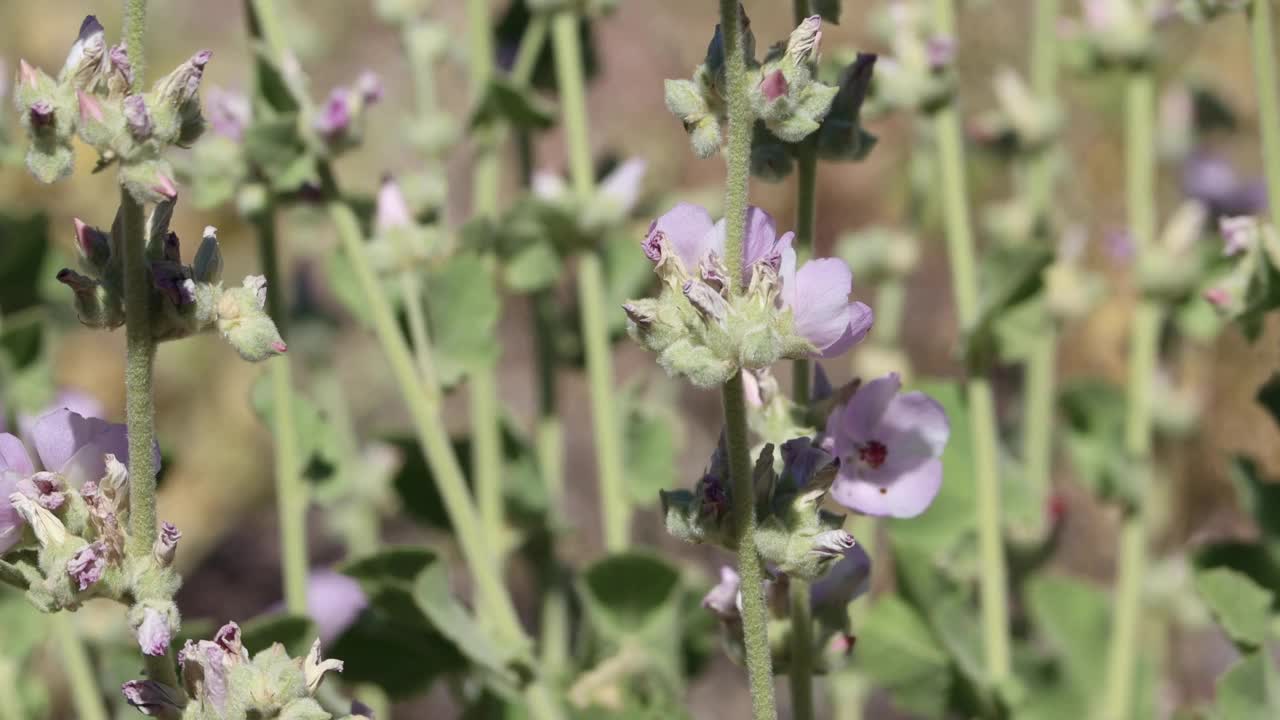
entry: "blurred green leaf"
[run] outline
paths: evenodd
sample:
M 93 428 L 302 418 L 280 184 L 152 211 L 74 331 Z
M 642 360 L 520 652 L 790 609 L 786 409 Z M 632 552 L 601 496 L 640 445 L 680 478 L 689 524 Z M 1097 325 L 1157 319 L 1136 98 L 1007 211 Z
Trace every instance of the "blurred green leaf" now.
M 542 239 L 537 239 L 525 244 L 504 262 L 503 271 L 504 283 L 511 289 L 518 292 L 531 292 L 548 288 L 555 284 L 562 272 L 561 259 L 550 242 Z
M 373 554 L 352 559 L 339 568 L 340 572 L 357 580 L 368 589 L 390 584 L 406 585 L 415 582 L 417 577 L 425 570 L 439 561 L 436 553 L 426 548 L 411 546 L 404 546 L 385 549 Z
M 1219 678 L 1216 688 L 1216 717 L 1220 720 L 1272 720 L 1280 716 L 1280 673 L 1266 650 L 1259 650 L 1241 659 Z
M 859 665 L 872 681 L 890 693 L 896 706 L 927 718 L 941 718 L 945 712 L 953 680 L 948 656 L 933 635 L 924 619 L 898 596 L 888 595 L 877 599 L 868 612 L 858 638 L 857 654 L 868 661 Z
M 501 311 L 501 301 L 488 263 L 477 254 L 466 252 L 456 255 L 441 267 L 432 270 L 426 284 L 427 307 L 436 368 L 441 381 L 446 387 L 457 383 L 468 370 L 484 367 L 491 367 L 498 360 L 499 348 L 496 339 L 498 322 Z
M 678 485 L 676 478 L 676 461 L 680 446 L 681 419 L 677 414 L 656 403 L 646 402 L 632 393 L 628 393 L 622 407 L 624 414 L 624 456 L 627 481 L 626 485 L 633 504 L 641 508 L 653 506 L 658 499 L 660 490 Z
M 678 571 L 658 556 L 642 552 L 610 555 L 587 568 L 580 577 L 579 588 L 588 618 L 596 631 L 608 639 L 642 638 L 665 648 L 680 639 L 672 634 L 678 613 L 680 578 Z
M 1195 587 L 1229 637 L 1240 646 L 1251 649 L 1259 647 L 1266 638 L 1271 617 L 1270 610 L 1274 598 L 1272 593 L 1256 584 L 1246 576 L 1228 568 L 1215 568 L 1196 572 Z
M 472 115 L 470 123 L 472 128 L 503 125 L 518 129 L 529 130 L 544 130 L 552 126 L 555 117 L 553 107 L 545 100 L 535 95 L 529 89 L 521 87 L 511 80 L 499 77 L 490 81 Z
M 1137 489 L 1129 472 L 1128 455 L 1123 448 L 1124 398 L 1120 389 L 1102 380 L 1086 379 L 1068 383 L 1063 387 L 1059 396 L 1059 406 L 1064 422 L 1063 432 L 1065 444 L 1078 478 L 1100 499 L 1135 499 Z
M 413 594 L 419 608 L 434 626 L 436 630 L 447 638 L 472 662 L 495 673 L 504 674 L 508 672 L 506 666 L 511 657 L 511 648 L 500 649 L 480 628 L 472 616 L 453 595 L 449 586 L 447 569 L 442 563 L 434 562 L 419 573 L 414 583 Z
M 1056 574 L 1045 574 L 1033 578 L 1027 583 L 1026 598 L 1029 613 L 1040 633 L 1055 650 L 1069 684 L 1079 690 L 1102 687 L 1105 667 L 1099 659 L 1105 657 L 1109 641 L 1111 600 L 1104 591 L 1078 579 Z
M 48 217 L 42 213 L 21 216 L 0 212 L 0 312 L 7 316 L 29 307 L 39 304 L 40 270 L 43 266 L 45 255 L 49 252 Z
M 1280 372 L 1276 372 L 1259 388 L 1255 397 L 1256 401 L 1261 404 L 1275 422 L 1280 426 Z
M 1273 598 L 1272 610 L 1280 610 L 1280 606 L 1275 599 L 1280 596 L 1280 563 L 1277 559 L 1277 551 L 1264 544 L 1239 541 L 1225 541 L 1209 544 L 1198 549 L 1194 558 L 1194 564 L 1198 571 L 1219 568 L 1227 568 L 1237 571 L 1271 593 Z
M 1232 457 L 1229 474 L 1242 510 L 1250 514 L 1266 536 L 1274 540 L 1280 540 L 1280 483 L 1271 482 L 1263 478 L 1261 469 L 1255 460 L 1245 456 L 1237 455 Z
M 282 644 L 291 657 L 305 657 L 318 635 L 315 625 L 307 616 L 287 614 L 275 614 L 259 617 L 249 621 L 242 626 L 242 643 L 251 655 L 266 649 L 277 642 Z
M 306 477 L 312 481 L 321 480 L 332 475 L 344 461 L 340 449 L 344 446 L 337 436 L 337 431 L 328 417 L 310 398 L 295 390 L 290 394 L 299 461 Z M 275 433 L 276 421 L 272 378 L 269 373 L 263 373 L 255 382 L 251 391 L 251 401 L 254 408 L 270 430 Z

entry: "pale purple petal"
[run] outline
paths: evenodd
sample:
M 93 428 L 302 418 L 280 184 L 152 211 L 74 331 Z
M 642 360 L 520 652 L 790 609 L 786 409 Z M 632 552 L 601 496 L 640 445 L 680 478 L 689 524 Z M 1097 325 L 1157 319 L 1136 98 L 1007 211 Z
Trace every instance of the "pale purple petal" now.
M 901 381 L 898 373 L 891 373 L 885 376 L 862 384 L 857 390 L 847 405 L 840 419 L 841 436 L 857 441 L 863 441 L 873 439 L 875 431 L 891 402 L 901 387 Z M 837 447 L 840 447 L 840 437 L 837 437 Z M 841 449 L 840 456 L 846 455 L 845 451 Z
M 933 458 L 940 457 L 949 438 L 950 426 L 945 411 L 937 401 L 921 392 L 912 392 L 896 396 L 889 404 L 880 422 L 878 433 L 882 442 L 890 447 L 890 462 L 899 458 Z
M 101 478 L 105 472 L 104 454 L 111 453 L 126 464 L 128 455 L 127 428 L 122 424 L 113 424 L 97 418 L 87 418 L 69 410 L 59 409 L 46 414 L 37 420 L 32 429 L 32 442 L 45 469 L 62 474 L 70 486 L 79 487 L 86 481 Z
M 740 577 L 734 569 L 728 566 L 722 566 L 720 570 L 720 581 L 704 596 L 701 605 L 723 620 L 733 619 L 739 616 L 738 601 L 740 586 Z
M 25 524 L 20 515 L 8 499 L 11 495 L 18 492 L 17 486 L 23 476 L 17 472 L 10 470 L 0 470 L 0 555 L 5 554 L 21 541 Z
M 165 718 L 179 718 L 182 713 L 182 699 L 178 690 L 153 680 L 134 680 L 123 683 L 121 691 L 128 704 L 146 716 Z
M 756 262 L 768 259 L 774 253 L 777 242 L 776 225 L 771 215 L 760 207 L 750 206 L 747 211 L 743 247 L 743 280 L 744 285 L 750 280 L 750 267 Z
M 30 438 L 32 429 L 36 421 L 45 414 L 59 408 L 65 408 L 86 418 L 101 417 L 106 413 L 105 407 L 95 396 L 83 391 L 69 388 L 60 391 L 52 404 L 38 414 L 19 414 L 17 420 L 19 431 L 19 436 Z
M 28 475 L 36 471 L 26 448 L 20 439 L 12 434 L 0 433 L 0 471 L 11 470 L 22 475 Z
M 599 190 L 601 196 L 609 198 L 615 202 L 624 212 L 629 212 L 636 206 L 643 188 L 643 182 L 646 172 L 647 164 L 642 158 L 631 158 L 618 166 L 602 180 Z
M 172 632 L 165 614 L 151 607 L 147 607 L 144 611 L 143 620 L 137 630 L 137 639 L 143 654 L 154 657 L 164 655 L 170 645 Z
M 328 645 L 338 638 L 359 616 L 368 605 L 368 599 L 358 582 L 347 575 L 327 570 L 313 571 L 308 579 L 308 614 L 315 623 L 321 643 Z
M 558 174 L 552 171 L 542 170 L 534 173 L 531 179 L 531 191 L 535 197 L 548 201 L 557 199 L 567 194 L 569 190 L 565 180 Z
M 796 332 L 808 339 L 821 353 L 841 340 L 850 324 L 848 296 L 852 288 L 852 275 L 847 264 L 842 260 L 834 257 L 808 261 L 796 273 L 792 310 L 794 314 Z
M 383 181 L 377 195 L 375 226 L 379 232 L 383 232 L 412 225 L 413 219 L 406 200 L 400 187 L 393 177 L 388 175 Z
M 848 305 L 849 323 L 843 336 L 821 353 L 823 358 L 832 358 L 840 356 L 862 341 L 870 331 L 874 323 L 874 314 L 871 308 L 864 303 L 856 301 Z
M 709 249 L 713 234 L 713 225 L 710 216 L 704 208 L 690 203 L 679 203 L 652 223 L 647 235 L 646 246 L 655 242 L 660 238 L 664 240 L 670 250 L 679 257 L 687 270 L 694 271 Z
M 100 580 L 107 566 L 107 547 L 102 541 L 96 541 L 80 549 L 67 563 L 66 569 L 80 591 L 84 591 Z
M 897 474 L 892 483 L 876 483 L 859 474 L 856 469 L 850 474 L 841 473 L 836 479 L 831 490 L 831 497 L 839 504 L 866 515 L 910 518 L 919 515 L 930 505 L 940 489 L 943 475 L 942 461 L 933 457 L 907 471 Z

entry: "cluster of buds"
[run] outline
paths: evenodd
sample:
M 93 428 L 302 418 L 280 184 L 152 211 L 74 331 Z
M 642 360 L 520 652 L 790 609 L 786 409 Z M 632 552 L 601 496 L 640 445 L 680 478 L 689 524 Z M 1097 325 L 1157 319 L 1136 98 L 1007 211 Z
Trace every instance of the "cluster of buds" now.
M 889 44 L 891 55 L 880 60 L 868 99 L 868 113 L 877 114 L 898 110 L 914 112 L 933 112 L 945 106 L 953 95 L 955 82 L 952 70 L 955 54 L 955 39 L 936 32 L 927 8 L 917 0 L 895 0 L 873 21 L 876 32 Z
M 993 84 L 997 107 L 979 116 L 970 126 L 970 135 L 986 146 L 1014 154 L 1032 154 L 1041 152 L 1057 137 L 1061 127 L 1061 115 L 1052 98 L 1041 98 L 1034 95 L 1016 71 L 1003 67 L 994 75 Z
M 1087 63 L 1102 67 L 1130 67 L 1142 65 L 1149 61 L 1155 49 L 1155 26 L 1164 11 L 1158 3 L 1150 3 L 1139 0 L 1081 0 L 1082 20 L 1067 27 Z
M 714 225 L 705 209 L 683 202 L 652 223 L 642 247 L 662 282 L 660 296 L 627 302 L 623 307 L 628 319 L 628 331 L 637 342 L 658 355 L 659 364 L 672 375 L 686 377 L 698 387 L 718 387 L 742 369 L 762 369 L 782 359 L 839 356 L 865 337 L 874 320 L 870 308 L 859 302 L 848 302 L 853 276 L 844 261 L 832 258 L 810 260 L 797 270 L 791 232 L 778 238 L 772 218 L 760 208 L 748 208 L 741 277 L 730 280 L 724 262 L 724 220 Z M 732 284 L 745 291 L 731 292 Z
M 178 613 L 172 599 L 181 581 L 171 568 L 181 533 L 166 522 L 150 553 L 141 557 L 127 556 L 129 479 L 125 464 L 116 457 L 127 458 L 127 428 L 61 408 L 39 417 L 26 433 L 33 452 L 16 436 L 0 433 L 0 554 L 23 550 L 33 551 L 35 563 L 18 560 L 13 564 L 26 583 L 28 600 L 43 611 L 74 610 L 87 600 L 99 597 L 131 603 L 130 620 L 143 652 L 153 655 L 163 654 L 178 626 Z
M 818 63 L 822 34 L 822 19 L 818 14 L 804 19 L 785 42 L 772 47 L 761 62 L 755 59 L 755 41 L 747 18 L 740 8 L 743 48 L 749 75 L 749 97 L 755 122 L 752 161 L 753 173 L 767 180 L 780 180 L 793 168 L 797 144 L 816 133 L 819 155 L 830 160 L 860 160 L 870 151 L 875 139 L 861 128 L 859 117 L 875 62 L 875 55 L 859 54 L 842 70 L 835 86 L 818 79 Z M 725 51 L 722 30 L 718 25 L 703 63 L 695 71 L 693 78 L 665 81 L 666 105 L 686 126 L 695 154 L 706 159 L 719 150 L 727 107 L 725 103 Z
M 265 313 L 266 281 L 260 276 L 248 276 L 241 287 L 224 288 L 221 281 L 223 263 L 214 227 L 207 227 L 192 265 L 182 262 L 179 237 L 168 228 L 175 202 L 167 200 L 156 205 L 148 219 L 146 256 L 151 288 L 151 327 L 156 341 L 174 340 L 216 328 L 244 359 L 257 362 L 287 350 L 272 319 Z M 80 322 L 88 326 L 107 330 L 124 324 L 125 306 L 121 217 L 118 213 L 110 234 L 76 220 L 76 242 L 83 274 L 67 268 L 58 272 L 57 279 L 72 289 Z
M 358 145 L 362 139 L 367 108 L 381 100 L 383 93 L 383 86 L 378 76 L 369 70 L 360 74 L 352 86 L 338 86 L 331 90 L 327 100 L 314 112 L 309 125 L 328 155 L 334 155 Z
M 26 158 L 27 168 L 41 182 L 53 182 L 71 173 L 73 162 L 72 139 L 76 136 L 99 152 L 99 168 L 119 161 L 121 183 L 139 202 L 147 203 L 175 197 L 172 169 L 163 158 L 164 149 L 172 145 L 189 146 L 202 134 L 205 125 L 200 111 L 199 85 L 211 52 L 199 52 L 155 84 L 149 93 L 137 92 L 133 70 L 124 45 L 107 46 L 104 29 L 94 16 L 87 16 L 56 80 L 41 70 L 21 61 L 14 99 L 31 142 Z
M 1202 296 L 1216 308 L 1221 315 L 1240 322 L 1245 333 L 1254 337 L 1260 330 L 1261 314 L 1280 305 L 1280 236 L 1274 226 L 1251 216 L 1226 217 L 1220 221 L 1219 228 L 1224 241 L 1223 254 L 1228 269 L 1216 276 Z
M 868 591 L 870 585 L 871 559 L 860 544 L 851 544 L 832 565 L 830 571 L 811 585 L 809 599 L 811 616 L 816 626 L 809 632 L 813 643 L 812 657 L 817 660 L 815 670 L 821 672 L 828 669 L 825 663 L 829 655 L 823 651 L 830 647 L 838 648 L 838 654 L 845 654 L 852 650 L 854 639 L 849 633 L 848 605 Z M 720 568 L 720 581 L 702 598 L 702 607 L 715 616 L 720 624 L 722 642 L 729 657 L 740 663 L 745 656 L 742 619 L 741 578 L 730 566 Z M 789 575 L 772 572 L 765 581 L 764 593 L 771 618 L 769 622 L 769 640 L 774 672 L 781 674 L 788 671 L 792 650 Z
M 240 629 L 233 621 L 220 628 L 212 640 L 188 641 L 180 653 L 183 687 L 175 688 L 154 680 L 136 680 L 123 683 L 122 693 L 127 703 L 148 716 L 171 720 L 245 720 L 252 718 L 279 718 L 283 720 L 335 720 L 314 698 L 326 673 L 343 669 L 342 661 L 320 658 L 320 641 L 316 640 L 306 658 L 291 658 L 282 644 L 277 643 L 251 656 L 242 641 Z M 343 720 L 372 717 L 371 713 L 357 705 Z

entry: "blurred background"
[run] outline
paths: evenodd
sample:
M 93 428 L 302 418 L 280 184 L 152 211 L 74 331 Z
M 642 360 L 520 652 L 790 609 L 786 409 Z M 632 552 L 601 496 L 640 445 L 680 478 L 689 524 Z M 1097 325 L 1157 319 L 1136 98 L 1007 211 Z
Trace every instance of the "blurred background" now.
M 247 620 L 279 604 L 281 596 L 269 433 L 249 399 L 263 368 L 238 361 L 228 345 L 211 336 L 161 346 L 157 366 L 157 427 L 165 459 L 160 516 L 184 531 L 178 563 L 186 580 L 178 601 L 187 621 Z M 724 163 L 693 157 L 684 131 L 663 105 L 662 79 L 688 76 L 701 60 L 717 16 L 714 2 L 634 0 L 595 26 L 593 42 L 600 71 L 588 89 L 592 145 L 597 155 L 647 160 L 646 197 L 658 213 L 676 196 L 717 204 Z M 1245 450 L 1280 472 L 1278 431 L 1252 398 L 1280 361 L 1274 326 L 1253 345 L 1229 327 L 1214 339 L 1173 354 L 1169 377 L 1201 411 L 1194 429 L 1159 444 L 1162 476 L 1173 502 L 1161 545 L 1171 547 L 1249 533 L 1225 475 L 1227 454 Z M 914 227 L 923 246 L 920 268 L 908 282 L 902 341 L 917 376 L 958 377 L 960 370 L 946 256 L 935 205 L 911 201 L 931 176 L 914 151 L 922 142 L 907 116 L 893 115 L 867 125 L 881 140 L 866 163 L 819 166 L 817 254 L 830 253 L 842 233 L 876 225 Z M 1132 293 L 1126 260 L 1113 246 L 1124 230 L 1121 82 L 1063 73 L 1068 169 L 1054 203 L 1087 231 L 1089 263 L 1110 280 L 1107 298 L 1086 319 L 1065 329 L 1058 364 L 1063 379 L 1099 377 L 1123 384 Z M 54 387 L 80 390 L 98 398 L 112 421 L 123 421 L 124 332 L 99 333 L 76 326 L 66 289 L 53 282 L 53 272 L 74 260 L 73 217 L 107 227 L 117 203 L 112 178 L 89 173 L 90 153 L 81 147 L 75 176 L 53 188 L 38 185 L 20 166 L 0 166 L 0 212 L 9 217 L 48 216 L 51 251 L 24 275 L 37 276 Z M 337 163 L 346 189 L 372 195 L 382 174 L 414 169 L 398 138 L 400 118 L 412 102 L 408 75 L 396 35 L 361 0 L 284 0 L 289 37 L 318 94 L 371 68 L 387 86 L 383 103 L 371 111 L 365 145 Z M 406 413 L 375 341 L 334 299 L 319 261 L 337 244 L 322 216 L 302 208 L 283 215 L 280 227 L 292 297 L 304 293 L 337 322 L 305 351 L 329 359 L 361 438 L 407 437 Z M 1243 17 L 1235 16 L 1201 28 L 1176 27 L 1162 34 L 1161 89 L 1191 86 L 1211 91 L 1231 116 L 1231 126 L 1200 136 L 1196 147 L 1219 157 L 1245 181 L 1262 178 L 1254 87 Z M 247 91 L 250 58 L 241 3 L 154 2 L 148 36 L 152 72 L 178 64 L 198 47 L 214 50 L 203 85 Z M 962 1 L 959 64 L 961 110 L 966 119 L 993 105 L 990 78 L 999 66 L 1026 67 L 1027 3 Z M 84 14 L 96 14 L 113 36 L 119 29 L 119 2 L 62 0 L 0 2 L 0 57 L 12 71 L 20 57 L 46 68 L 59 68 Z M 584 563 L 602 554 L 586 383 L 581 369 L 562 368 L 558 393 L 566 424 L 569 534 L 563 545 L 569 563 Z M 647 352 L 624 340 L 615 346 L 618 383 L 640 380 L 667 393 L 685 420 L 675 484 L 691 485 L 703 468 L 719 431 L 719 397 L 667 383 Z M 1075 573 L 1108 581 L 1112 572 L 1114 515 L 1074 484 L 1071 465 L 1063 460 L 1055 465 L 1055 482 L 1066 504 L 1065 531 L 1054 562 Z M 513 295 L 501 314 L 501 397 L 516 427 L 531 427 L 537 403 L 529 306 Z M 229 278 L 260 272 L 253 235 L 232 208 L 209 212 L 180 202 L 173 226 L 191 249 L 204 225 L 217 225 Z M 744 717 L 748 700 L 738 670 L 718 653 L 691 689 L 690 706 L 697 717 Z M 1193 637 L 1175 657 L 1176 686 L 1190 699 L 1205 696 L 1227 660 L 1221 638 Z M 872 1 L 846 2 L 841 25 L 824 28 L 823 49 L 885 50 L 867 26 Z M 669 540 L 652 506 L 634 521 L 636 540 L 712 570 L 727 557 Z M 977 208 L 1008 193 L 1009 175 L 999 159 L 970 151 L 971 200 Z M 448 222 L 457 226 L 469 216 L 470 149 L 460 145 L 449 159 Z M 785 37 L 791 27 L 790 2 L 748 2 L 760 47 Z M 781 229 L 794 227 L 794 184 L 752 181 L 751 200 L 774 214 Z M 383 537 L 390 542 L 422 542 L 431 535 L 389 496 Z M 439 78 L 442 105 L 461 113 L 469 106 L 465 66 L 447 61 Z M 1187 193 L 1183 158 L 1162 164 L 1160 212 L 1163 221 Z M 315 512 L 310 525 L 312 563 L 323 568 L 341 559 L 342 548 Z M 1002 424 L 1017 431 L 1019 373 L 1013 368 L 996 375 Z M 563 173 L 566 156 L 555 128 L 536 138 L 536 167 Z M 401 706 L 396 717 L 425 717 L 429 708 L 449 714 L 447 694 L 437 687 L 426 699 Z M 78 617 L 87 635 L 112 633 L 120 620 L 104 607 Z M 19 670 L 58 685 L 58 655 L 50 649 Z M 462 2 L 435 2 L 433 12 L 465 38 Z M 520 192 L 516 157 L 504 157 L 504 203 Z M 449 397 L 447 417 L 462 431 L 466 422 L 465 390 Z M 853 376 L 852 359 L 825 365 L 835 382 Z M 873 303 L 875 288 L 859 283 L 855 266 L 855 296 Z M 517 563 L 510 572 L 518 593 L 530 583 Z M 0 648 L 15 625 L 5 616 L 0 619 Z M 52 691 L 54 717 L 72 717 Z M 413 457 L 413 445 L 391 446 Z M 506 3 L 493 3 L 495 19 Z

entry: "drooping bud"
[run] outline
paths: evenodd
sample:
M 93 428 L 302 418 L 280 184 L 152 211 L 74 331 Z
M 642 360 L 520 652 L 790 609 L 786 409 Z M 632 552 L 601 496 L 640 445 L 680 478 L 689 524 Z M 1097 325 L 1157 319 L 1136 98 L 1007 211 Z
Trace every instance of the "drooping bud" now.
M 344 665 L 342 661 L 334 659 L 322 659 L 320 640 L 316 638 L 304 662 L 303 669 L 307 690 L 310 695 L 315 695 L 326 673 L 330 671 L 342 672 Z
M 154 125 L 143 96 L 135 94 L 127 97 L 123 100 L 124 116 L 130 133 L 136 140 L 145 140 L 150 137 L 154 129 Z
M 193 264 L 193 276 L 196 282 L 205 283 L 215 283 L 220 281 L 223 267 L 223 260 L 217 238 L 216 229 L 212 226 L 207 226 L 204 230 L 201 243 L 197 251 Z
M 810 63 L 816 61 L 819 51 L 822 34 L 821 29 L 821 16 L 813 15 L 802 21 L 790 35 L 786 49 L 787 56 L 797 65 Z
M 51 512 L 23 493 L 17 491 L 9 496 L 9 502 L 13 508 L 32 529 L 39 543 L 43 547 L 62 544 L 67 538 L 67 532 L 61 521 Z
M 73 221 L 78 250 L 87 267 L 99 273 L 106 267 L 111 255 L 111 246 L 109 236 L 100 230 L 87 224 L 76 217 Z
M 105 543 L 100 540 L 89 544 L 82 548 L 67 562 L 66 570 L 76 585 L 79 591 L 83 592 L 101 579 L 107 565 L 107 549 Z
M 28 111 L 28 115 L 30 123 L 33 129 L 52 127 L 55 121 L 55 112 L 52 104 L 46 100 L 38 100 L 31 105 Z
M 74 88 L 92 90 L 101 75 L 106 57 L 105 30 L 94 15 L 89 15 L 83 21 L 78 33 L 77 39 L 70 49 L 59 77 L 60 82 L 69 80 Z
M 110 500 L 113 512 L 120 513 L 127 509 L 129 493 L 129 479 L 127 467 L 113 454 L 109 453 L 104 456 L 105 466 L 105 474 L 100 483 L 100 488 Z
M 194 55 L 158 83 L 155 90 L 159 101 L 167 104 L 176 110 L 198 99 L 199 88 L 204 69 L 212 57 L 212 50 L 202 50 Z
M 169 522 L 163 522 L 153 547 L 153 555 L 160 567 L 167 567 L 171 565 L 176 554 L 177 546 L 182 534 L 178 528 Z
M 165 720 L 178 720 L 181 716 L 184 703 L 182 695 L 177 689 L 153 680 L 134 680 L 123 683 L 121 690 L 127 703 L 144 715 Z

